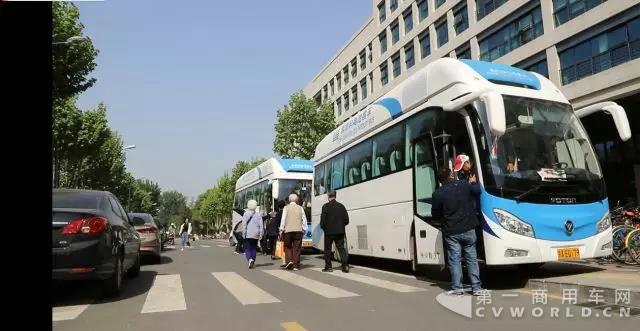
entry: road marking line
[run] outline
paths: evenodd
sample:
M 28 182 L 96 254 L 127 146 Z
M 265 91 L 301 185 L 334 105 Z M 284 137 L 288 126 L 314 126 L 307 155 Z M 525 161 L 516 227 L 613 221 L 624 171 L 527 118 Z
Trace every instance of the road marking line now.
M 338 298 L 359 296 L 358 294 L 341 289 L 306 277 L 299 275 L 294 272 L 282 270 L 263 270 L 264 272 L 307 290 L 327 298 Z
M 282 328 L 286 331 L 308 331 L 298 323 L 296 322 L 285 322 L 280 324 Z
M 217 245 L 215 246 L 219 247 L 226 248 L 231 246 L 225 245 Z
M 84 305 L 76 305 L 68 306 L 52 307 L 52 321 L 54 322 L 59 321 L 72 320 L 76 318 L 89 307 L 89 303 Z
M 520 289 L 514 289 L 513 292 L 517 292 L 520 293 L 533 295 L 533 292 L 531 291 Z M 550 298 L 558 300 L 563 300 L 563 297 L 552 294 L 546 294 L 547 297 Z
M 205 248 L 209 248 L 212 246 L 206 245 L 200 245 L 200 247 Z
M 364 275 L 352 273 L 333 272 L 329 273 L 325 273 L 325 274 L 343 278 L 362 283 L 369 285 L 403 293 L 412 292 L 427 291 L 427 289 L 411 286 L 399 283 L 381 279 L 376 278 Z M 322 272 L 320 268 L 313 268 L 311 269 L 318 272 Z
M 178 274 L 173 274 L 171 275 L 156 275 L 152 286 L 148 293 L 141 312 L 142 314 L 147 313 L 161 312 L 181 310 L 187 310 L 180 275 Z
M 212 272 L 211 274 L 243 305 L 273 303 L 281 302 L 280 300 L 258 287 L 234 272 Z
M 350 268 L 355 269 L 360 269 L 372 271 L 381 273 L 393 275 L 411 279 L 417 279 L 415 276 L 398 273 L 382 270 L 371 268 L 366 267 L 362 266 L 356 266 L 358 265 L 354 266 L 350 266 Z

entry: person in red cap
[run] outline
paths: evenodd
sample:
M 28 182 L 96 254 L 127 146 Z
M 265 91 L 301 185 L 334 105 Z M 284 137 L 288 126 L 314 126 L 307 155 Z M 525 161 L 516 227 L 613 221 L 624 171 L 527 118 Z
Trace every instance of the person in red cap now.
M 459 154 L 456 158 L 453 171 L 456 172 L 458 180 L 462 180 L 469 181 L 471 177 L 476 175 L 471 171 L 472 166 L 472 162 L 468 155 L 463 154 Z

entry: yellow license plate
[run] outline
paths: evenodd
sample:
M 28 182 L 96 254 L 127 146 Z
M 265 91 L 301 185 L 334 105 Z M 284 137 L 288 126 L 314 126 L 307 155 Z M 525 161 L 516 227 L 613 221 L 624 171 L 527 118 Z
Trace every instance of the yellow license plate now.
M 580 255 L 579 248 L 558 248 L 557 251 L 558 259 L 561 260 L 569 260 L 580 259 Z
M 303 242 L 303 247 L 311 247 L 313 243 L 311 242 Z

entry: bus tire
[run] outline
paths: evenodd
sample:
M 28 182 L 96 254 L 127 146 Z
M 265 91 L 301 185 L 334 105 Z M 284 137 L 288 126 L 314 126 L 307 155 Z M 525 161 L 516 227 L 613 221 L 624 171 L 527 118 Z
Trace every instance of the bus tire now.
M 517 267 L 519 270 L 527 273 L 531 273 L 536 271 L 546 263 L 528 263 L 526 264 L 518 264 Z

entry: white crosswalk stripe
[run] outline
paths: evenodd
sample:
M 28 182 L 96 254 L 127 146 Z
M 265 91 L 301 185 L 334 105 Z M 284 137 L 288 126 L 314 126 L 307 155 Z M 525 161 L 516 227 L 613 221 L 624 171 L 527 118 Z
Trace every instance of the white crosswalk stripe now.
M 340 288 L 311 279 L 300 275 L 294 272 L 282 270 L 264 270 L 264 272 L 307 290 L 327 298 L 338 298 L 359 296 L 358 294 L 344 290 Z
M 174 274 L 170 275 L 157 275 L 151 288 L 148 293 L 144 304 L 141 313 L 150 313 L 172 311 L 183 310 L 187 309 L 186 303 L 182 286 L 181 278 L 179 274 Z
M 200 245 L 200 247 L 205 248 L 209 248 L 212 246 L 206 245 Z
M 412 292 L 426 291 L 426 289 L 407 285 L 399 283 L 381 279 L 360 274 L 352 273 L 334 272 L 329 273 L 325 273 L 325 274 L 339 277 L 362 283 L 369 285 L 403 293 Z M 311 268 L 315 271 L 321 272 L 321 268 Z
M 82 305 L 77 305 L 67 306 L 53 307 L 52 312 L 52 322 L 61 321 L 72 320 L 76 318 L 89 307 L 89 304 Z
M 212 272 L 212 275 L 243 305 L 270 303 L 282 302 L 275 297 L 261 289 L 238 274 L 234 272 Z

